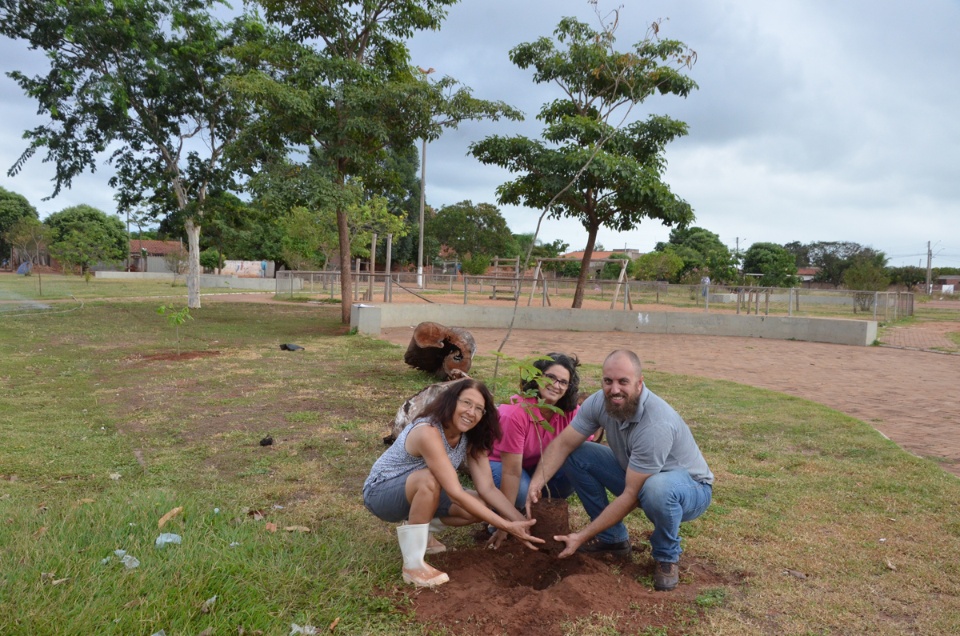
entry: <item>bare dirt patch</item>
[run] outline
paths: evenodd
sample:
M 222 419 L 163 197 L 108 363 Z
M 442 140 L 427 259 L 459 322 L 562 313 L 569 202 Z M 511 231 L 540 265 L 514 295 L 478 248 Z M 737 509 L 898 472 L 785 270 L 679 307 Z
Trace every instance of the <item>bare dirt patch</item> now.
M 641 633 L 645 630 L 677 626 L 678 609 L 698 613 L 696 599 L 704 590 L 730 589 L 743 581 L 736 577 L 722 575 L 708 563 L 685 557 L 681 563 L 681 586 L 669 593 L 655 592 L 652 587 L 653 562 L 647 553 L 636 554 L 627 562 L 576 555 L 562 560 L 546 553 L 530 551 L 515 541 L 508 541 L 498 551 L 480 547 L 451 551 L 428 558 L 431 564 L 449 574 L 451 581 L 435 589 L 411 592 L 416 619 L 427 626 L 442 627 L 455 634 L 466 635 L 524 634 L 530 636 L 584 632 L 573 626 L 580 620 L 619 633 Z

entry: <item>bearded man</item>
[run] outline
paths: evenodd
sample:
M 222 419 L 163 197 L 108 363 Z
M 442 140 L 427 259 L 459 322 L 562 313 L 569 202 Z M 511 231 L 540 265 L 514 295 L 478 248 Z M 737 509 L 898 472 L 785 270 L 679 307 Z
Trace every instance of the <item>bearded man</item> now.
M 710 505 L 714 478 L 688 426 L 673 408 L 644 385 L 640 360 L 633 351 L 617 350 L 608 355 L 603 364 L 602 389 L 585 400 L 573 422 L 546 448 L 528 490 L 527 509 L 537 501 L 544 485 L 562 466 L 592 522 L 578 532 L 554 538 L 567 544 L 559 558 L 568 557 L 576 552 L 629 558 L 631 546 L 623 518 L 637 507 L 641 508 L 654 527 L 650 540 L 654 562 L 654 588 L 665 592 L 674 589 L 679 581 L 680 523 L 698 518 Z M 604 429 L 608 446 L 586 441 L 600 429 Z M 611 502 L 607 490 L 616 496 Z

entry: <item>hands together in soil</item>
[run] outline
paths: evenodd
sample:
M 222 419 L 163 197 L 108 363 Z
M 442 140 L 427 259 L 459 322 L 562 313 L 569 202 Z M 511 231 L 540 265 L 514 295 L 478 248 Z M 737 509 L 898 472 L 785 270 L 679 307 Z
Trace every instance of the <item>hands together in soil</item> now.
M 603 363 L 602 388 L 577 406 L 579 379 L 576 358 L 553 352 L 540 362 L 541 379 L 521 386 L 530 395 L 516 395 L 497 411 L 486 385 L 471 378 L 455 382 L 400 433 L 393 445 L 375 463 L 363 487 L 364 505 L 382 520 L 406 523 L 397 530 L 404 562 L 403 579 L 419 586 L 434 586 L 450 580 L 448 576 L 423 562 L 424 554 L 440 552 L 446 548 L 430 534 L 444 525 L 459 526 L 480 522 L 500 530 L 487 545 L 498 546 L 507 532 L 534 550 L 546 540 L 535 535 L 535 520 L 525 518 L 518 508 L 525 508 L 530 517 L 533 505 L 546 495 L 563 500 L 576 491 L 592 522 L 574 533 L 549 532 L 549 539 L 562 543 L 561 558 L 580 553 L 629 557 L 632 549 L 623 519 L 638 506 L 653 525 L 650 541 L 654 562 L 654 585 L 657 590 L 672 590 L 679 582 L 680 523 L 698 518 L 710 505 L 714 478 L 686 423 L 670 406 L 644 385 L 640 360 L 633 351 L 621 350 L 611 353 Z M 465 460 L 477 492 L 463 490 L 455 472 Z M 603 429 L 605 444 L 589 441 Z M 556 405 L 558 412 L 544 413 L 543 404 Z

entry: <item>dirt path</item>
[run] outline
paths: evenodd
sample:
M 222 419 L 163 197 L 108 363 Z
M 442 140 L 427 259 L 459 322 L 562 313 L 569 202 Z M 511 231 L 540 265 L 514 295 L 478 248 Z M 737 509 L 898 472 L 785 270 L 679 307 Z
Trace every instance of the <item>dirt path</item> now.
M 585 362 L 600 364 L 609 350 L 627 348 L 637 351 L 647 368 L 672 373 L 728 380 L 810 399 L 867 422 L 909 452 L 938 461 L 947 471 L 960 475 L 960 355 L 941 352 L 958 350 L 946 333 L 960 331 L 960 322 L 919 323 L 886 331 L 879 347 L 861 347 L 751 338 L 674 335 L 515 330 L 502 352 L 515 358 L 556 350 L 575 353 Z M 505 329 L 472 329 L 480 355 L 496 351 L 503 340 Z M 384 330 L 381 337 L 404 347 L 408 344 L 413 327 Z

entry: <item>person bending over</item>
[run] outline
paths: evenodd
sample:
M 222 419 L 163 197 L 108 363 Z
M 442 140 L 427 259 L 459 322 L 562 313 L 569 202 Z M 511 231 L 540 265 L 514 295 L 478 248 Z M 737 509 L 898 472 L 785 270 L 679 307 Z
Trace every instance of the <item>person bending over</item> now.
M 633 351 L 617 350 L 608 355 L 603 364 L 602 389 L 585 400 L 573 421 L 546 450 L 528 489 L 527 508 L 539 499 L 542 487 L 562 468 L 592 521 L 580 531 L 554 538 L 567 546 L 559 555 L 562 559 L 576 553 L 605 553 L 629 557 L 631 548 L 623 518 L 639 506 L 655 527 L 650 539 L 652 556 L 656 563 L 654 574 L 654 589 L 665 591 L 674 589 L 679 581 L 680 523 L 698 518 L 710 505 L 714 478 L 688 426 L 673 408 L 644 385 L 640 360 Z M 609 447 L 587 441 L 587 437 L 600 429 L 604 429 Z M 607 490 L 616 496 L 611 502 L 608 498 Z
M 417 586 L 432 587 L 447 582 L 449 576 L 424 562 L 424 554 L 441 552 L 446 548 L 429 533 L 440 524 L 455 526 L 484 522 L 515 536 L 531 549 L 544 540 L 531 536 L 528 530 L 536 521 L 527 519 L 496 489 L 487 456 L 500 433 L 498 418 L 490 392 L 483 383 L 468 377 L 441 393 L 415 420 L 405 427 L 396 440 L 374 464 L 363 486 L 364 505 L 377 517 L 388 522 L 407 522 L 396 528 L 403 560 L 402 580 Z M 458 480 L 457 470 L 465 460 L 478 493 L 465 491 Z

